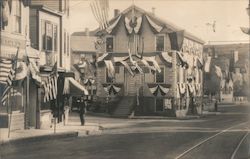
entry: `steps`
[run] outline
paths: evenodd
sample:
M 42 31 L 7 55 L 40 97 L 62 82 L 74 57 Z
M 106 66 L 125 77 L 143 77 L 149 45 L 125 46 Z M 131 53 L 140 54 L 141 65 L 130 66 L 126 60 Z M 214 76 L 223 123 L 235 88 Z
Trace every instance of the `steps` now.
M 134 96 L 124 96 L 118 104 L 115 110 L 112 115 L 112 116 L 117 117 L 127 117 L 131 114 L 132 110 L 136 104 L 136 97 Z

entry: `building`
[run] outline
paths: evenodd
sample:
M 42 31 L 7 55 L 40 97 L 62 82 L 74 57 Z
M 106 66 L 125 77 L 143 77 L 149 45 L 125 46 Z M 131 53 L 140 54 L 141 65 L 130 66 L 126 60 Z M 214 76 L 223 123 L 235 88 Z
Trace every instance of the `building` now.
M 95 46 L 96 38 L 93 31 L 89 31 L 87 27 L 84 32 L 76 32 L 71 35 L 71 69 L 74 73 L 75 75 L 75 80 L 76 80 L 82 85 L 87 88 L 89 92 L 89 96 L 87 97 L 88 101 L 92 101 L 96 99 L 96 50 Z M 76 96 L 77 95 L 73 93 L 72 95 Z
M 25 122 L 25 117 L 29 116 L 29 110 L 26 106 L 27 102 L 26 97 L 26 93 L 28 90 L 26 86 L 27 80 L 26 76 L 28 67 L 25 62 L 26 57 L 32 55 L 26 51 L 30 41 L 29 38 L 29 1 L 23 0 L 18 0 L 12 1 L 8 0 L 0 1 L 1 12 L 0 21 L 1 32 L 0 37 L 1 41 L 0 54 L 0 61 L 1 59 L 0 68 L 0 81 L 1 97 L 7 84 L 6 79 L 6 73 L 10 70 L 11 66 L 10 66 L 9 70 L 3 71 L 7 68 L 5 64 L 2 60 L 6 60 L 7 59 L 11 60 L 15 60 L 17 55 L 17 61 L 16 78 L 14 79 L 13 86 L 10 91 L 8 95 L 8 99 L 5 103 L 1 103 L 0 106 L 1 115 L 0 116 L 1 123 L 5 126 L 10 125 L 10 130 L 23 129 L 26 127 Z M 8 114 L 12 114 L 10 120 L 8 120 Z
M 245 43 L 241 43 L 237 44 L 222 44 L 206 45 L 204 48 L 204 52 L 205 56 L 209 56 L 212 57 L 212 63 L 220 67 L 222 71 L 223 76 L 221 81 L 220 98 L 221 102 L 232 102 L 242 100 L 246 100 L 247 92 L 249 77 L 249 72 L 248 68 L 249 62 L 248 63 L 249 44 Z
M 160 19 L 152 12 L 148 12 L 136 6 L 133 5 L 120 13 L 117 9 L 114 16 L 109 22 L 109 27 L 104 30 L 100 29 L 96 30 L 97 44 L 96 46 L 98 54 L 97 62 L 98 66 L 97 71 L 97 90 L 98 102 L 101 104 L 106 104 L 107 111 L 114 116 L 145 115 L 157 115 L 182 117 L 187 115 L 187 113 L 201 113 L 202 81 L 203 76 L 202 69 L 202 64 L 203 58 L 202 51 L 204 42 L 198 38 L 184 30 L 170 23 Z
M 70 38 L 69 34 L 70 30 L 69 25 L 69 16 L 70 12 L 69 5 L 69 0 L 32 0 L 30 6 L 30 10 L 29 14 L 30 20 L 29 27 L 30 25 L 30 32 L 31 48 L 36 49 L 41 58 L 39 62 L 39 75 L 41 76 L 42 82 L 40 83 L 45 83 L 50 75 L 53 71 L 53 67 L 57 68 L 56 70 L 59 75 L 57 82 L 57 86 L 58 90 L 56 100 L 48 101 L 44 101 L 45 91 L 44 87 L 40 84 L 39 92 L 37 95 L 37 107 L 35 107 L 33 111 L 38 112 L 34 118 L 37 128 L 42 128 L 51 126 L 52 113 L 54 117 L 58 117 L 58 122 L 62 121 L 62 115 L 64 110 L 64 106 L 67 101 L 65 101 L 63 93 L 65 81 L 66 77 L 72 77 L 74 76 L 72 72 L 70 72 Z

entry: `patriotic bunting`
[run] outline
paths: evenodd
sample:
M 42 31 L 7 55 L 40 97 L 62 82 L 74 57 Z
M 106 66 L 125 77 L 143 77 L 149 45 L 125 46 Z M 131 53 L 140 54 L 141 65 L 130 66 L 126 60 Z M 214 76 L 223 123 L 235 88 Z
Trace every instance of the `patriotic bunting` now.
M 136 33 L 137 35 L 140 30 L 142 22 L 142 17 L 133 17 L 130 19 L 127 17 L 125 17 L 125 26 L 127 30 L 127 31 L 130 35 L 134 30 L 135 35 Z M 134 21 L 133 23 L 133 18 L 135 18 Z
M 113 76 L 114 78 L 115 70 L 113 64 L 111 60 L 104 60 L 106 67 L 108 71 L 108 76 L 112 78 Z
M 184 54 L 180 52 L 176 52 L 177 54 L 176 58 L 177 56 L 177 64 L 183 66 L 181 67 L 186 67 L 187 69 L 188 66 L 187 59 L 186 59 Z
M 31 73 L 32 78 L 39 84 L 41 84 L 42 80 L 41 81 L 41 77 L 39 73 L 39 69 L 38 68 L 33 60 L 29 60 L 30 64 L 29 62 L 29 66 L 28 66 Z
M 11 60 L 5 59 L 1 59 L 0 62 L 0 83 L 5 84 L 7 84 L 7 79 L 8 81 L 9 74 L 14 75 L 14 71 L 12 67 L 13 63 L 13 61 Z
M 170 56 L 168 52 L 162 52 L 161 55 L 165 61 L 171 64 L 172 64 L 172 56 Z
M 151 93 L 155 96 L 157 96 L 159 92 L 160 92 L 163 97 L 165 95 L 169 92 L 171 85 L 165 84 L 148 84 L 148 87 Z
M 216 75 L 220 78 L 222 78 L 222 72 L 220 67 L 215 65 L 214 64 L 215 70 Z
M 186 91 L 186 84 L 184 83 L 179 83 L 178 85 L 180 94 L 184 94 Z
M 84 85 L 90 85 L 94 84 L 95 80 L 90 78 L 89 79 L 85 79 L 84 81 Z
M 97 63 L 101 62 L 102 61 L 108 57 L 106 56 L 110 55 L 108 53 L 104 53 L 104 54 L 97 58 Z
M 119 18 L 118 16 L 114 23 L 113 23 L 105 30 L 110 34 L 111 34 L 113 30 L 117 25 L 119 22 L 121 18 L 121 15 L 119 15 Z
M 82 95 L 89 95 L 89 93 L 87 89 L 76 81 L 76 80 L 71 77 L 67 77 L 66 79 L 65 77 L 64 86 L 63 94 L 68 94 L 73 93 L 71 89 L 71 86 L 73 86 L 80 90 Z
M 155 23 L 150 17 L 146 15 L 146 19 L 147 19 L 152 29 L 153 27 L 154 31 L 156 31 L 158 33 L 162 31 L 163 27 Z
M 103 84 L 103 87 L 106 93 L 108 93 L 110 96 L 113 92 L 114 95 L 120 92 L 122 85 L 120 84 Z

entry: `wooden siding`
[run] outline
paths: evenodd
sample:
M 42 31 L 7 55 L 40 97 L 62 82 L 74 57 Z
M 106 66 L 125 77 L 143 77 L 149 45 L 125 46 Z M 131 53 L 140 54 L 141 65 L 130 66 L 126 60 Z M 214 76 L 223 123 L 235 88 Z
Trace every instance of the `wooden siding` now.
M 59 11 L 60 9 L 60 1 L 63 1 L 61 0 L 32 0 L 31 3 L 31 5 L 44 5 L 50 8 L 51 9 Z

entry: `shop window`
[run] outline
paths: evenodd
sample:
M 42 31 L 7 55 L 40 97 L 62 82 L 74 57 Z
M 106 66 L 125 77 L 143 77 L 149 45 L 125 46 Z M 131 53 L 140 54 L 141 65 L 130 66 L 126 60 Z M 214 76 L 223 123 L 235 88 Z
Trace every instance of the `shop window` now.
M 165 39 L 164 41 L 164 35 L 157 35 L 156 38 L 156 51 L 164 51 L 164 43 Z
M 164 102 L 163 104 L 163 99 L 161 98 L 157 98 L 156 101 L 156 112 L 162 112 L 164 109 L 164 104 L 163 106 Z
M 156 71 L 155 75 L 155 79 L 156 83 L 164 83 L 164 74 L 165 70 L 164 72 L 164 67 L 159 68 L 161 69 L 161 72 Z
M 106 52 L 113 52 L 114 50 L 114 38 L 112 37 L 107 37 L 106 40 Z
M 19 1 L 16 1 L 16 5 L 15 16 L 14 14 L 15 18 L 14 20 L 15 22 L 15 30 L 14 31 L 18 33 L 21 33 L 21 11 L 22 13 L 21 6 L 21 0 L 17 0 Z

